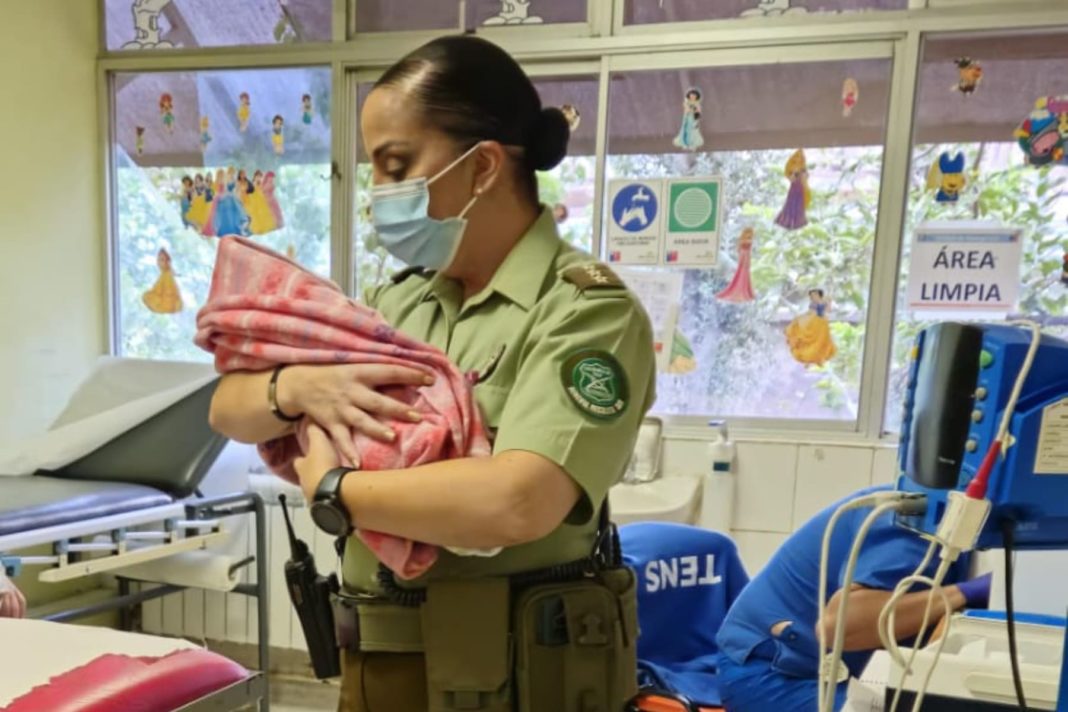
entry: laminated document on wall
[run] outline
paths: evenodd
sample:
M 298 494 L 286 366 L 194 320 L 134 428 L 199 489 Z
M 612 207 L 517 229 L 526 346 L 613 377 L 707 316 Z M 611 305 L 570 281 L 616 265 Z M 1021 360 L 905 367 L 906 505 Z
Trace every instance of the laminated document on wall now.
M 639 299 L 645 308 L 650 318 L 653 330 L 657 367 L 660 372 L 666 370 L 670 359 L 671 347 L 679 316 L 679 306 L 681 302 L 684 274 L 680 272 L 655 270 L 618 268 L 617 272 L 630 289 Z

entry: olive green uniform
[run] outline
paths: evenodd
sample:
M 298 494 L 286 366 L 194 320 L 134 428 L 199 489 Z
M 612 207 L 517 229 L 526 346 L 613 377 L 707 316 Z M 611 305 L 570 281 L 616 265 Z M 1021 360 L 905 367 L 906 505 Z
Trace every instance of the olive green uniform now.
M 494 440 L 494 454 L 514 449 L 535 452 L 562 467 L 582 489 L 580 500 L 559 528 L 539 541 L 507 548 L 494 557 L 459 557 L 443 550 L 433 569 L 409 585 L 422 586 L 433 580 L 483 578 L 542 568 L 587 557 L 593 547 L 598 523 L 595 511 L 626 468 L 641 421 L 655 399 L 655 370 L 650 321 L 638 301 L 609 270 L 559 239 L 551 213 L 545 210 L 507 257 L 484 290 L 463 302 L 460 283 L 433 274 L 404 272 L 393 284 L 370 291 L 365 300 L 400 331 L 443 350 L 462 371 L 480 373 L 475 395 Z M 347 653 L 341 709 L 401 712 L 426 709 L 425 679 L 420 655 Z M 377 594 L 377 559 L 355 538 L 348 540 L 343 567 L 345 588 L 353 594 Z

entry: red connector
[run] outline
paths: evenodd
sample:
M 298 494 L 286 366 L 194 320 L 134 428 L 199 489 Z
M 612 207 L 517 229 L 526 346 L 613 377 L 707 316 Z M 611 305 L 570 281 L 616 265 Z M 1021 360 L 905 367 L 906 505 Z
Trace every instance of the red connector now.
M 965 491 L 966 496 L 973 499 L 985 499 L 987 493 L 989 476 L 996 462 L 1001 450 L 1001 443 L 1000 439 L 996 439 L 991 445 L 981 464 L 976 476 L 970 482 Z

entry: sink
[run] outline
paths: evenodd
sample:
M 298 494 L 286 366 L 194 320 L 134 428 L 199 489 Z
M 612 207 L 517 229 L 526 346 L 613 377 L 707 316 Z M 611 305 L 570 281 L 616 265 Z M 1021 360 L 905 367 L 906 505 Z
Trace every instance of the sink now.
M 609 492 L 609 503 L 612 519 L 619 525 L 640 521 L 661 521 L 691 524 L 695 523 L 700 497 L 700 478 L 690 475 L 667 476 L 647 483 L 628 484 L 624 483 L 612 487 Z

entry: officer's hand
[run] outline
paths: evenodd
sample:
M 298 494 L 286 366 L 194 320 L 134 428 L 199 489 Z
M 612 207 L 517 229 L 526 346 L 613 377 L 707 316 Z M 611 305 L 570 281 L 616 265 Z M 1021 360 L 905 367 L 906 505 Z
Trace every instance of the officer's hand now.
M 0 572 L 0 618 L 6 617 L 13 618 L 21 618 L 25 616 L 26 612 L 26 602 L 24 596 L 14 584 Z
M 312 500 L 322 478 L 331 470 L 341 465 L 333 443 L 322 428 L 314 424 L 309 424 L 307 430 L 308 446 L 306 454 L 294 461 L 294 468 L 298 475 L 302 489 L 307 499 Z
M 385 442 L 395 439 L 393 431 L 379 420 L 391 419 L 418 422 L 421 417 L 407 405 L 377 392 L 377 388 L 396 385 L 421 386 L 433 384 L 433 377 L 419 370 L 397 366 L 376 364 L 358 365 L 304 365 L 288 367 L 279 375 L 278 400 L 283 412 L 293 415 L 300 413 L 309 417 L 326 431 L 349 460 L 355 461 L 357 457 L 351 435 L 352 430 Z

